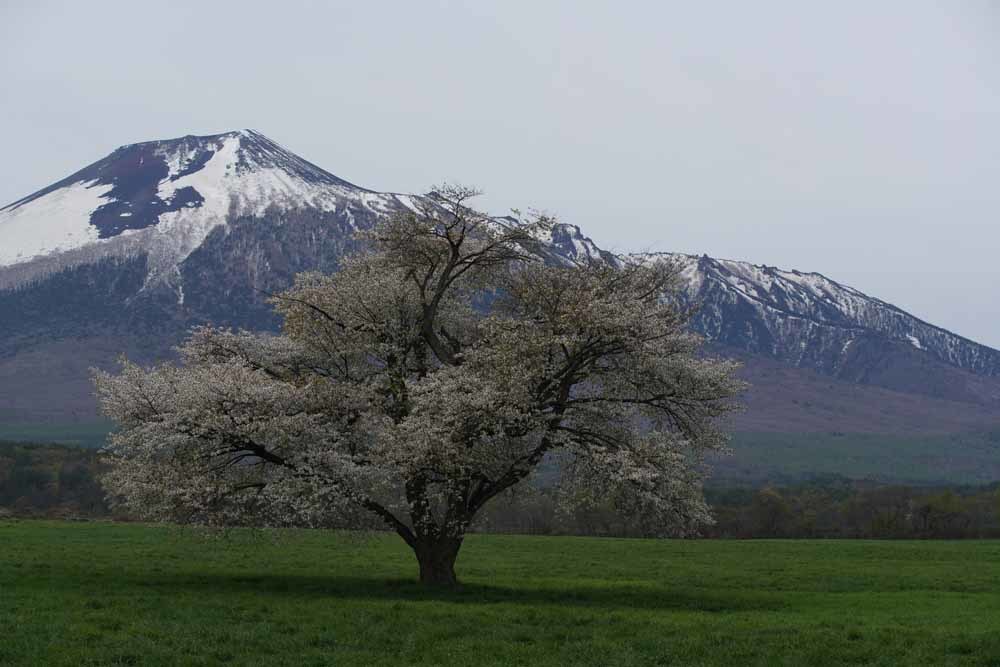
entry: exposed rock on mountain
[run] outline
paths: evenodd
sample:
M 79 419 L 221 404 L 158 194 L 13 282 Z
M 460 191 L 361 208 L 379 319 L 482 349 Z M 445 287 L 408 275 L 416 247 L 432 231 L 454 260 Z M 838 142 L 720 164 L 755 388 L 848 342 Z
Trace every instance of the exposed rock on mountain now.
M 380 217 L 417 204 L 421 196 L 375 192 L 352 184 L 295 155 L 255 131 L 242 131 L 128 145 L 45 189 L 0 209 L 0 421 L 94 419 L 86 368 L 91 365 L 108 366 L 122 349 L 147 361 L 163 357 L 191 325 L 205 323 L 273 330 L 279 323 L 266 302 L 267 294 L 286 287 L 298 271 L 334 271 L 340 256 L 355 247 L 354 232 L 368 228 Z M 817 398 L 826 377 L 836 384 L 836 408 L 853 430 L 898 430 L 928 399 L 926 415 L 949 413 L 948 429 L 1000 419 L 1000 353 L 920 320 L 895 307 L 819 275 L 688 255 L 644 256 L 649 261 L 671 260 L 681 264 L 689 298 L 700 306 L 694 325 L 720 352 L 743 356 L 755 382 L 753 428 L 769 424 L 768 410 L 797 429 L 830 429 L 831 416 L 816 417 L 788 396 L 791 372 Z M 599 248 L 575 226 L 559 224 L 540 241 L 539 251 L 553 261 L 620 260 Z M 898 406 L 879 418 L 867 404 L 877 395 Z M 850 388 L 868 384 L 890 393 L 859 391 L 854 401 Z M 763 372 L 775 363 L 783 372 Z
M 680 264 L 688 298 L 699 306 L 693 326 L 713 343 L 852 382 L 965 401 L 1000 404 L 1000 352 L 918 319 L 890 304 L 815 273 L 803 273 L 742 262 L 677 254 L 664 254 L 645 257 Z

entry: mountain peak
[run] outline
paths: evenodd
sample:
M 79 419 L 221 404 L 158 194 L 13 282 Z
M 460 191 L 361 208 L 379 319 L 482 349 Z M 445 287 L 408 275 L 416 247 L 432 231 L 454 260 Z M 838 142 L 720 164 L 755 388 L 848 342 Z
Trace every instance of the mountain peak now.
M 342 179 L 293 153 L 257 130 L 247 128 L 208 135 L 186 135 L 178 138 L 155 140 L 123 145 L 105 159 L 128 160 L 129 156 L 150 153 L 165 160 L 169 169 L 167 177 L 176 179 L 180 173 L 196 171 L 199 165 L 219 151 L 230 150 L 236 158 L 236 166 L 239 172 L 244 172 L 270 168 L 283 170 L 311 182 L 327 183 L 360 190 L 365 190 Z
M 334 211 L 352 201 L 371 202 L 381 196 L 340 178 L 293 153 L 254 129 L 245 129 L 210 135 L 192 135 L 125 145 L 83 169 L 27 197 L 0 208 L 0 268 L 134 234 L 169 235 L 173 240 L 172 259 L 180 261 L 204 239 L 210 231 L 233 216 L 261 216 L 267 209 Z

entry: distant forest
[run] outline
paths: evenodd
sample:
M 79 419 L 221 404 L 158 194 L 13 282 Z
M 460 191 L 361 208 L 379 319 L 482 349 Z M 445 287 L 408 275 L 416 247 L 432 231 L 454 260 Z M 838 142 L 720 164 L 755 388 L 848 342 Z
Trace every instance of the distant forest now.
M 709 538 L 872 538 L 877 539 L 1000 538 L 1000 482 L 976 486 L 898 486 L 836 476 L 824 476 L 797 482 L 763 486 L 721 485 L 707 487 L 706 495 L 717 522 L 703 533 Z M 128 520 L 109 511 L 98 477 L 101 471 L 100 454 L 93 449 L 59 445 L 0 442 L 0 517 Z M 499 497 L 484 511 L 475 528 L 485 532 L 623 537 L 642 537 L 656 534 L 656 527 L 645 522 L 641 507 L 626 507 L 610 497 L 598 503 L 573 503 L 574 510 L 565 510 L 553 491 L 537 487 L 529 492 Z
M 0 442 L 0 515 L 93 518 L 107 517 L 109 513 L 98 478 L 100 470 L 99 455 L 96 450 L 69 446 Z

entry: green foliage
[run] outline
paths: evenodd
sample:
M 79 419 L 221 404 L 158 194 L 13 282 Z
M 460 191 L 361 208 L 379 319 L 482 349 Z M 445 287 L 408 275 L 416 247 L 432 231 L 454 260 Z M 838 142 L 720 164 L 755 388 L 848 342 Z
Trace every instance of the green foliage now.
M 1000 538 L 1000 503 L 996 484 L 984 486 L 916 487 L 879 484 L 834 477 L 827 477 L 793 485 L 756 491 L 751 488 L 710 488 L 706 494 L 718 521 L 707 534 L 714 537 L 879 538 Z
M 1000 576 L 1000 542 L 736 541 L 671 541 L 471 535 L 459 560 L 466 584 L 458 591 L 429 591 L 415 584 L 409 551 L 395 536 L 379 535 L 363 540 L 322 531 L 281 531 L 274 540 L 207 539 L 169 528 L 100 523 L 0 522 L 0 629 L 0 665 L 388 665 L 411 664 L 438 665 L 996 665 L 1000 659 L 1000 602 L 995 589 Z
M 755 494 L 749 508 L 750 521 L 749 527 L 753 535 L 760 537 L 777 537 L 781 536 L 792 512 L 789 504 L 779 492 L 770 487 L 766 487 Z
M 103 491 L 97 479 L 101 468 L 96 450 L 64 446 L 0 442 L 0 508 L 9 513 L 25 516 L 33 515 L 102 517 L 108 514 Z

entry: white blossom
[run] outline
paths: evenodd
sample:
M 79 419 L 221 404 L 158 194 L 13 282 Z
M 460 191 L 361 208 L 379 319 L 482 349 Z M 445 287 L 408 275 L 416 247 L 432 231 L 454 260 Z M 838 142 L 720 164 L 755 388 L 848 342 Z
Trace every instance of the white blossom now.
M 568 497 L 580 499 L 610 494 L 656 520 L 664 534 L 692 534 L 710 518 L 701 493 L 704 453 L 724 448 L 726 440 L 715 424 L 742 387 L 733 377 L 735 364 L 699 355 L 700 340 L 687 330 L 688 315 L 673 300 L 677 272 L 668 264 L 552 266 L 536 254 L 538 230 L 552 223 L 547 218 L 493 220 L 466 206 L 472 191 L 445 186 L 431 206 L 386 220 L 367 234 L 369 250 L 346 259 L 335 275 L 305 274 L 273 302 L 286 320 L 280 337 L 200 327 L 181 348 L 181 364 L 144 369 L 125 361 L 119 374 L 95 373 L 104 411 L 120 425 L 106 450 L 114 465 L 105 482 L 115 501 L 143 518 L 220 524 L 341 525 L 368 515 L 396 530 L 417 553 L 423 581 L 453 583 L 453 560 L 472 517 L 494 496 L 521 483 L 544 459 L 557 455 Z

